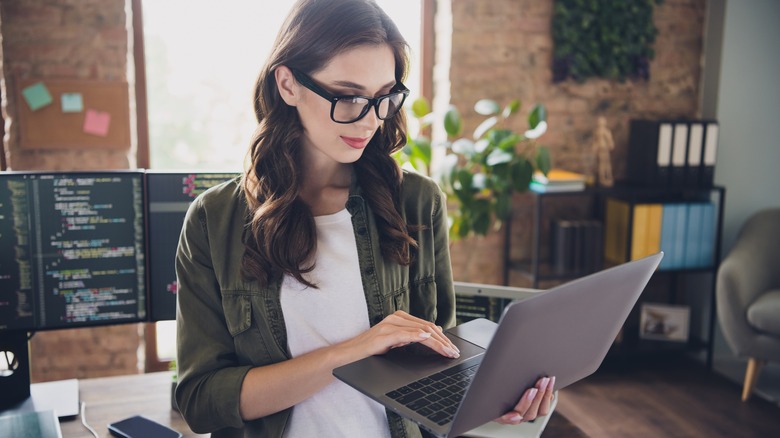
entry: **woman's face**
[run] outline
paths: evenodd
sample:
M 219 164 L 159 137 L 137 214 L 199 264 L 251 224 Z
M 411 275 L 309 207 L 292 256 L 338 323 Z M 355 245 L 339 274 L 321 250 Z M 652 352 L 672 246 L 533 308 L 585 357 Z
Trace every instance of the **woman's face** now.
M 310 164 L 340 163 L 345 164 L 357 161 L 382 122 L 377 116 L 374 108 L 370 109 L 364 117 L 352 123 L 343 124 L 334 122 L 331 118 L 331 102 L 298 83 L 296 87 L 299 98 L 296 105 L 304 130 L 304 156 Z M 391 48 L 387 45 L 366 45 L 349 50 L 334 57 L 323 69 L 311 74 L 311 79 L 334 96 L 351 95 L 374 97 L 388 94 L 396 84 L 395 73 L 395 60 Z

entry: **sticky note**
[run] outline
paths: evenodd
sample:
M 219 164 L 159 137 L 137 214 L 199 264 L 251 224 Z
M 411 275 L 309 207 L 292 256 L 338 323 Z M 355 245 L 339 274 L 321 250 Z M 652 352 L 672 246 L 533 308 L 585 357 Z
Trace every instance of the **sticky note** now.
M 83 98 L 81 93 L 63 93 L 61 96 L 61 106 L 62 112 L 68 113 L 71 112 L 83 112 Z
M 86 112 L 84 121 L 83 130 L 86 133 L 104 137 L 107 136 L 109 128 L 111 116 L 109 112 L 105 112 L 89 109 Z
M 29 106 L 32 111 L 35 111 L 52 103 L 52 97 L 47 88 L 42 82 L 39 82 L 23 89 L 22 93 Z

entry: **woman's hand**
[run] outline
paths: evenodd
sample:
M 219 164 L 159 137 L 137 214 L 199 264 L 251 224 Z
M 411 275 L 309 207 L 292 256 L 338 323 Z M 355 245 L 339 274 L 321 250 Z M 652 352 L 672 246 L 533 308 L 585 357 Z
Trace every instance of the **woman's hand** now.
M 455 358 L 459 357 L 459 350 L 444 334 L 442 328 L 430 322 L 413 316 L 403 311 L 396 311 L 365 332 L 347 342 L 350 346 L 359 348 L 364 352 L 365 356 L 385 353 L 393 348 L 404 346 L 415 342 L 420 343 L 446 357 Z
M 535 419 L 540 416 L 549 414 L 554 393 L 555 376 L 551 377 L 545 377 L 538 380 L 535 386 L 526 390 L 513 410 L 495 420 L 501 424 L 512 425 L 518 424 L 524 421 L 530 421 Z

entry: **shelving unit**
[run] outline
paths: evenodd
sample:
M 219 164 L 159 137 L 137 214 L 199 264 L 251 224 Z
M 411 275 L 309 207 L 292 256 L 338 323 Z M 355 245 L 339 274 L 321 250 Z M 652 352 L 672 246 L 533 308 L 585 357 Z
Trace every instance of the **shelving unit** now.
M 507 231 L 507 242 L 504 278 L 505 284 L 509 283 L 510 273 L 518 273 L 528 279 L 532 288 L 539 288 L 543 283 L 562 283 L 591 273 L 585 270 L 564 272 L 555 269 L 541 248 L 550 241 L 550 228 L 544 224 L 555 218 L 554 213 L 548 213 L 547 201 L 570 199 L 587 204 L 583 214 L 585 219 L 595 219 L 604 222 L 606 200 L 612 196 L 632 205 L 644 203 L 688 203 L 710 201 L 714 203 L 716 216 L 713 255 L 711 263 L 703 267 L 659 270 L 653 278 L 666 278 L 669 285 L 666 294 L 668 304 L 680 304 L 681 298 L 677 287 L 681 279 L 692 274 L 705 274 L 711 277 L 711 286 L 707 294 L 709 305 L 709 315 L 700 314 L 702 318 L 706 318 L 706 339 L 690 336 L 688 342 L 682 345 L 661 341 L 650 341 L 634 339 L 633 334 L 626 333 L 625 342 L 615 348 L 618 353 L 635 353 L 647 350 L 651 352 L 662 350 L 705 350 L 707 367 L 712 367 L 714 328 L 716 319 L 715 298 L 715 279 L 721 254 L 721 241 L 725 192 L 725 188 L 718 186 L 699 188 L 658 188 L 627 186 L 617 186 L 609 188 L 597 188 L 589 187 L 583 191 L 550 193 L 533 193 L 534 203 L 530 260 L 509 260 L 510 235 Z M 628 219 L 628 236 L 632 236 L 633 216 L 632 207 Z M 626 249 L 627 260 L 631 253 L 631 240 L 629 237 Z M 602 254 L 599 267 L 607 267 L 611 264 L 605 261 Z M 603 227 L 604 236 L 610 231 Z

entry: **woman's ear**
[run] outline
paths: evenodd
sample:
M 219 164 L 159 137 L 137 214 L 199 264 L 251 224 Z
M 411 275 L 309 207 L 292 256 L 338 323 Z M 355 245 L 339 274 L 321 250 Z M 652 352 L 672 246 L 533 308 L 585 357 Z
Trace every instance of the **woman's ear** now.
M 300 93 L 298 85 L 291 70 L 287 66 L 281 65 L 275 69 L 274 73 L 276 82 L 281 98 L 290 106 L 296 106 L 300 98 Z

